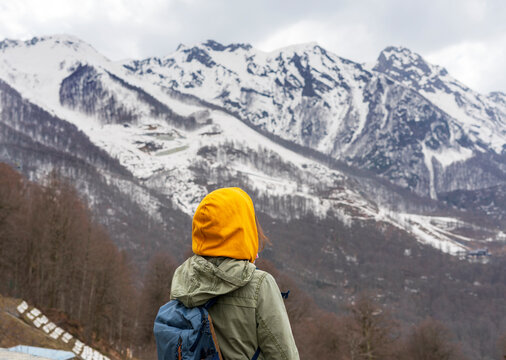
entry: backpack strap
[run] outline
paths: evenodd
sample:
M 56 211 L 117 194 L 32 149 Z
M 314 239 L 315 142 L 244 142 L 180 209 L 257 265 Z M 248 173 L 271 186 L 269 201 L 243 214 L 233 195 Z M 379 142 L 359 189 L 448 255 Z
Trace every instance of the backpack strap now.
M 202 307 L 198 307 L 201 314 L 201 321 L 204 322 L 207 320 L 213 341 L 216 348 L 217 353 L 213 359 L 219 360 L 223 360 L 218 342 L 214 328 L 211 316 L 208 312 L 209 308 L 216 303 L 218 297 L 214 297 L 206 302 Z M 194 344 L 190 350 L 194 351 L 197 344 L 200 340 L 205 326 L 202 326 L 200 331 Z M 207 319 L 206 317 L 203 309 L 207 310 Z
M 205 327 L 203 326 L 202 325 L 195 341 L 191 347 L 190 346 L 190 351 L 195 351 L 196 347 L 198 344 L 203 334 Z M 206 320 L 206 317 L 202 308 L 198 307 L 198 309 L 200 312 L 201 317 L 201 321 L 203 324 Z
M 257 360 L 257 359 L 259 356 L 261 351 L 259 347 L 258 347 L 256 351 L 251 360 Z
M 209 320 L 209 324 L 213 333 L 213 340 L 215 340 L 215 344 L 217 344 L 217 339 L 215 339 L 214 330 L 214 328 L 212 328 L 212 322 L 209 314 L 205 314 L 203 309 L 207 310 L 206 311 L 217 301 L 217 297 L 211 299 L 207 302 L 201 307 L 197 307 L 200 312 L 201 318 L 201 322 L 204 323 Z M 194 343 L 189 350 L 193 352 L 198 344 L 203 334 L 205 328 L 206 327 L 202 326 Z M 218 352 L 219 354 L 219 349 Z M 221 357 L 221 352 L 220 355 Z
M 206 310 L 209 310 L 210 307 L 216 303 L 217 299 L 217 297 L 213 297 L 215 298 L 212 298 L 206 302 L 203 306 Z

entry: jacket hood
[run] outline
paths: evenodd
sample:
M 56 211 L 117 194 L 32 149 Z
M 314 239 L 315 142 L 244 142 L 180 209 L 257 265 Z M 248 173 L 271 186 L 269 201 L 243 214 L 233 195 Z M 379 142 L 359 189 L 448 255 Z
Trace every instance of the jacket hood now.
M 215 258 L 205 258 L 199 255 L 195 255 L 188 259 L 180 266 L 175 271 L 171 287 L 171 299 L 176 299 L 180 301 L 187 307 L 192 307 L 204 305 L 209 300 L 217 296 L 226 294 L 246 285 L 252 279 L 256 266 L 247 261 L 221 257 Z
M 255 260 L 258 252 L 258 236 L 255 213 L 252 201 L 248 194 L 238 187 L 218 189 L 210 193 L 201 201 L 194 215 L 192 225 L 192 249 L 194 253 L 203 256 L 226 257 L 250 261 L 252 264 Z

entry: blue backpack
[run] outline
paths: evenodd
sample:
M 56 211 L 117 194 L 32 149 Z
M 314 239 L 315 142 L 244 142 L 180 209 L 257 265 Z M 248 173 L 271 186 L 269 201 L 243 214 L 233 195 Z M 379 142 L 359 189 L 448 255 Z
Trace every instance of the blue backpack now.
M 157 347 L 158 360 L 222 360 L 221 354 L 212 322 L 208 309 L 216 302 L 216 298 L 212 298 L 205 305 L 192 308 L 185 307 L 182 303 L 177 300 L 171 300 L 160 308 L 155 320 L 154 327 L 154 331 Z M 256 360 L 260 353 L 259 347 L 251 360 Z

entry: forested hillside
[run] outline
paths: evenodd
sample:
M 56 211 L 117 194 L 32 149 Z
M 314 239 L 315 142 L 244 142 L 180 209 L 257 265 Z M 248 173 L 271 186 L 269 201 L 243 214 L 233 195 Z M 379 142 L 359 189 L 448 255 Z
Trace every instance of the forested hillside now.
M 132 325 L 135 320 L 131 315 L 135 310 L 136 293 L 131 268 L 126 256 L 110 240 L 106 231 L 94 221 L 87 205 L 81 200 L 72 186 L 58 177 L 56 173 L 47 178 L 43 187 L 30 182 L 4 164 L 0 164 L 0 288 L 1 294 L 23 298 L 44 309 L 59 309 L 83 325 L 83 336 L 88 340 L 101 337 L 113 343 L 124 344 L 133 340 Z
M 290 269 L 278 269 L 269 260 L 261 260 L 258 265 L 275 276 L 281 289 L 291 291 L 286 304 L 302 359 L 473 359 L 472 354 L 479 351 L 497 359 L 505 354 L 506 336 L 503 319 L 505 284 L 503 263 L 483 264 L 445 263 L 441 253 L 433 250 L 434 261 L 426 278 L 416 279 L 412 276 L 420 271 L 418 262 L 407 258 L 394 265 L 383 265 L 371 255 L 381 250 L 373 247 L 375 241 L 358 243 L 351 241 L 352 237 L 340 235 L 341 252 L 349 257 L 341 260 L 345 293 L 333 294 L 339 297 L 340 308 L 330 312 L 321 308 L 312 298 L 327 287 L 325 278 L 319 278 L 311 294 L 305 292 L 289 277 Z M 158 253 L 152 257 L 144 272 L 110 241 L 107 230 L 95 221 L 89 208 L 69 182 L 53 173 L 40 185 L 30 182 L 6 164 L 0 164 L 0 294 L 24 299 L 43 309 L 60 314 L 61 327 L 85 340 L 124 355 L 129 348 L 136 358 L 154 359 L 155 353 L 152 325 L 158 308 L 169 299 L 170 280 L 177 265 L 172 254 Z M 371 236 L 371 228 L 354 226 L 334 230 L 344 233 L 357 233 L 361 237 Z M 273 238 L 279 238 L 290 224 L 271 224 L 266 227 Z M 289 249 L 274 243 L 274 247 L 266 250 L 265 256 L 276 261 L 274 254 Z M 395 268 L 404 268 L 398 287 L 392 288 Z M 385 253 L 392 251 L 395 258 L 396 239 L 391 235 L 391 247 L 382 248 Z M 470 321 L 462 315 L 467 311 L 476 318 L 472 329 L 468 328 Z M 421 256 L 421 250 L 412 250 L 411 259 Z M 337 223 L 320 223 L 325 228 L 335 227 Z M 471 335 L 479 340 L 471 344 L 467 341 Z M 475 288 L 469 296 L 471 277 Z M 489 349 L 473 349 L 474 343 Z M 392 278 L 386 283 L 380 276 Z M 461 331 L 455 332 L 460 320 Z M 267 217 L 261 216 L 262 221 L 267 222 Z M 316 260 L 315 271 L 317 276 L 318 266 Z M 480 310 L 485 316 L 479 319 Z M 302 231 L 302 239 L 308 239 Z

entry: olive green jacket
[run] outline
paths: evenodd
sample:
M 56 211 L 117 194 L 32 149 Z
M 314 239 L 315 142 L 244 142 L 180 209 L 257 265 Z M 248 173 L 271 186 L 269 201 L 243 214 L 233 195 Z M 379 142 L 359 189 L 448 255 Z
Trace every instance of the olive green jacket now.
M 295 344 L 286 310 L 278 287 L 274 279 L 269 273 L 256 269 L 255 265 L 245 260 L 239 260 L 222 257 L 203 257 L 195 255 L 183 263 L 175 272 L 172 283 L 171 292 L 171 299 L 179 299 L 186 307 L 202 306 L 211 298 L 218 297 L 216 303 L 210 307 L 209 312 L 213 322 L 220 349 L 224 360 L 240 360 L 251 359 L 259 346 L 261 351 L 259 359 L 283 359 L 288 360 L 299 359 L 298 351 Z

